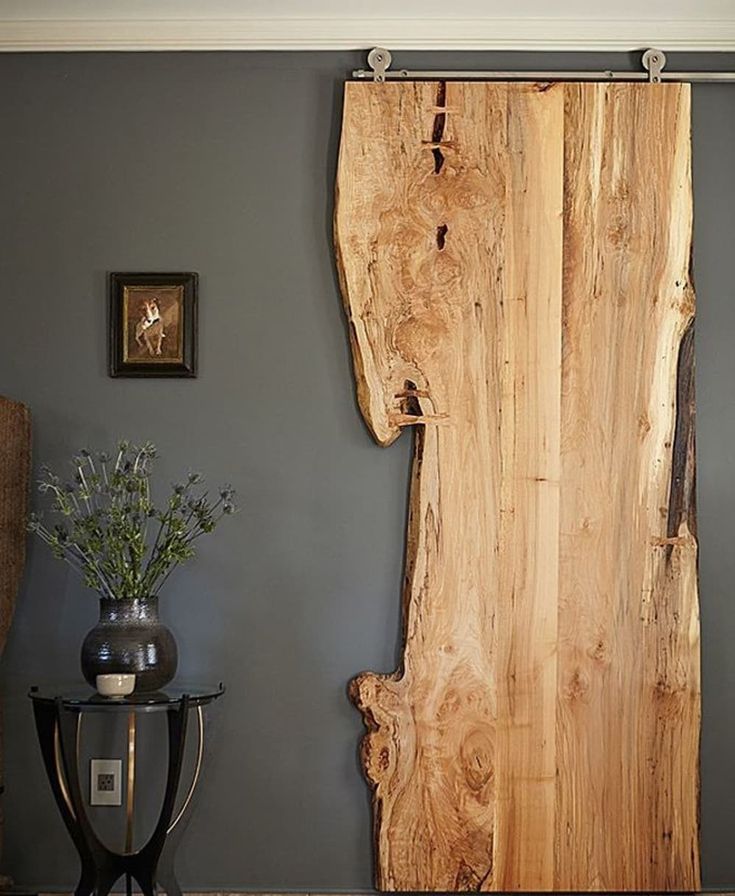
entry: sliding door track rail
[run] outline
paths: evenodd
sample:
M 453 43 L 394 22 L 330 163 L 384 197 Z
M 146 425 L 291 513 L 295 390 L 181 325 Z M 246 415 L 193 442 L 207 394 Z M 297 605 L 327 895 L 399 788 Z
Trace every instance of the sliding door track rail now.
M 354 70 L 352 76 L 357 79 L 374 81 L 380 83 L 390 80 L 477 80 L 500 81 L 543 81 L 640 82 L 657 83 L 668 82 L 735 83 L 735 72 L 704 71 L 688 72 L 664 71 L 666 56 L 662 50 L 650 47 L 642 54 L 641 63 L 644 70 L 639 72 L 587 71 L 444 71 L 391 69 L 392 55 L 387 49 L 376 47 L 369 52 L 367 59 L 370 70 Z

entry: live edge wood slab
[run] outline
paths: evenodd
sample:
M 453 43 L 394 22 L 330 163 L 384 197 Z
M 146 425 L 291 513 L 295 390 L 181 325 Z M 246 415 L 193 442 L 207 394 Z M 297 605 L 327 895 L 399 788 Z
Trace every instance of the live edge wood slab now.
M 690 91 L 685 84 L 346 83 L 335 219 L 336 257 L 350 330 L 360 409 L 378 444 L 389 446 L 406 426 L 414 426 L 415 444 L 407 537 L 402 666 L 393 674 L 362 673 L 350 687 L 367 727 L 361 756 L 373 793 L 377 885 L 381 890 L 690 891 L 700 888 L 698 837 L 699 643 L 694 492 L 693 295 L 691 279 Z

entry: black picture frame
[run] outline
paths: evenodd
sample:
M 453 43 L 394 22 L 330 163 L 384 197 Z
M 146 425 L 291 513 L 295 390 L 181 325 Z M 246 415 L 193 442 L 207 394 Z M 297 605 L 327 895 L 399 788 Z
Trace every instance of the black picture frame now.
M 110 272 L 109 277 L 109 373 L 111 377 L 197 377 L 198 300 L 198 274 L 194 272 L 160 273 L 145 272 Z

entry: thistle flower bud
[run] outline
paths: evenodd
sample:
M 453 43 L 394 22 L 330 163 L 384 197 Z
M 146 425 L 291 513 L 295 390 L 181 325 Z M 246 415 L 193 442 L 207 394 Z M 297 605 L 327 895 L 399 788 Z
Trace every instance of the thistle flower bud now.
M 56 524 L 54 527 L 54 532 L 58 539 L 60 543 L 65 543 L 68 539 L 69 535 L 68 530 L 64 526 L 60 524 Z

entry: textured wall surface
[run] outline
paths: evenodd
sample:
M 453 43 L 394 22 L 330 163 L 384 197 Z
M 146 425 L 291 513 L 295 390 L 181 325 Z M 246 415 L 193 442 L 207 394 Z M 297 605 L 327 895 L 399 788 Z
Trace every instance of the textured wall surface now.
M 364 62 L 362 53 L 202 54 L 21 55 L 0 57 L 0 308 L 0 391 L 28 404 L 34 417 L 35 459 L 59 464 L 79 446 L 105 447 L 121 436 L 157 442 L 165 484 L 193 467 L 240 489 L 243 511 L 206 544 L 197 563 L 169 580 L 162 612 L 179 639 L 182 679 L 226 680 L 230 691 L 216 712 L 216 739 L 209 771 L 178 867 L 186 888 L 353 890 L 372 886 L 368 794 L 355 757 L 362 722 L 346 698 L 345 684 L 359 669 L 394 669 L 410 443 L 407 435 L 388 453 L 376 450 L 355 409 L 349 352 L 331 255 L 331 201 L 343 75 Z M 735 85 L 694 87 L 693 104 L 697 324 L 699 506 L 703 668 L 702 849 L 704 884 L 709 887 L 735 886 L 735 861 L 729 840 L 735 823 L 735 607 L 731 595 L 735 571 L 731 518 L 735 503 L 735 414 L 731 390 L 735 374 L 735 188 L 731 148 L 735 142 Z M 75 882 L 76 860 L 44 778 L 25 692 L 32 682 L 79 680 L 78 647 L 95 617 L 95 597 L 35 543 L 1 669 L 6 719 L 6 871 L 23 884 L 61 889 Z M 112 380 L 106 376 L 106 274 L 107 270 L 197 270 L 200 274 L 200 377 L 195 380 Z M 397 64 L 426 67 L 623 67 L 632 60 L 611 55 L 399 53 Z M 734 57 L 672 57 L 670 67 L 735 66 Z M 100 740 L 100 755 L 115 755 L 110 738 Z

